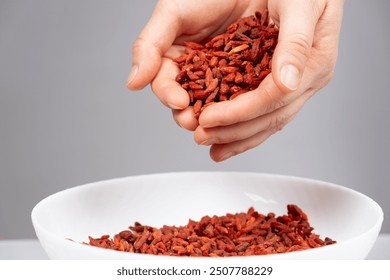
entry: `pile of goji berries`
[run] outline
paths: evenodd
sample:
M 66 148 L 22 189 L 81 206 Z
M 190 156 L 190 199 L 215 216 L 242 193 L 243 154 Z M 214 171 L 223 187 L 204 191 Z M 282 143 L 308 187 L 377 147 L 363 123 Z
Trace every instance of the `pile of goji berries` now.
M 128 252 L 158 255 L 179 256 L 204 256 L 215 257 L 261 255 L 296 251 L 319 247 L 335 243 L 332 239 L 326 237 L 323 241 L 317 234 L 313 233 L 306 214 L 297 205 L 287 205 L 288 214 L 276 217 L 274 213 L 260 214 L 251 207 L 246 213 L 228 214 L 224 216 L 204 216 L 198 221 L 189 220 L 188 224 L 184 226 L 164 226 L 160 228 L 142 225 L 136 222 L 133 226 L 115 235 L 112 239 L 107 235 L 97 238 L 89 237 L 89 243 L 84 243 L 94 246 Z
M 269 22 L 267 9 L 263 13 L 257 12 L 252 16 L 241 18 L 229 25 L 226 32 L 210 39 L 203 43 L 191 42 L 185 42 L 186 49 L 184 54 L 174 59 L 180 69 L 180 71 L 175 80 L 188 92 L 190 99 L 190 103 L 193 107 L 196 119 L 198 118 L 203 109 L 207 106 L 216 102 L 230 100 L 243 93 L 253 90 L 258 87 L 261 82 L 271 71 L 271 59 L 278 40 L 278 28 Z

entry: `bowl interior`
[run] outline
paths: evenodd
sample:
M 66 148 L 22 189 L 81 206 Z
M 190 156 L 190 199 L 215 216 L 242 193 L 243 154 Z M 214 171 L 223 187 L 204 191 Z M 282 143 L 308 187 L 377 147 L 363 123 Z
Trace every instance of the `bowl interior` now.
M 135 176 L 93 183 L 69 189 L 55 194 L 41 201 L 33 210 L 32 217 L 36 231 L 42 230 L 51 235 L 61 239 L 69 238 L 77 242 L 88 241 L 88 236 L 99 237 L 104 234 L 113 235 L 125 229 L 136 221 L 146 225 L 159 227 L 165 225 L 185 225 L 189 218 L 196 220 L 205 215 L 221 215 L 245 211 L 252 206 L 261 213 L 274 212 L 277 216 L 287 213 L 286 204 L 296 204 L 307 214 L 315 233 L 319 234 L 321 238 L 330 237 L 338 242 L 348 241 L 368 232 L 382 223 L 383 213 L 379 206 L 367 196 L 347 188 L 332 184 L 314 180 L 286 176 L 252 173 L 224 172 L 184 172 Z

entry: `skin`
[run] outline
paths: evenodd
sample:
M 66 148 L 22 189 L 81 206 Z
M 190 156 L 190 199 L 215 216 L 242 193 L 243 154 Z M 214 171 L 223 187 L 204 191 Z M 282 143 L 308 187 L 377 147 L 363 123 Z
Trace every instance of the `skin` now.
M 150 84 L 155 95 L 163 104 L 172 109 L 174 120 L 183 128 L 194 132 L 194 139 L 197 144 L 210 146 L 210 156 L 214 161 L 219 162 L 258 146 L 292 120 L 308 99 L 326 85 L 332 79 L 337 58 L 339 36 L 342 19 L 344 0 L 275 0 L 271 1 L 215 0 L 203 1 L 201 6 L 197 1 L 185 0 L 159 0 L 151 17 L 133 45 L 133 66 L 128 78 L 128 89 L 138 90 Z M 174 80 L 179 70 L 172 60 L 184 52 L 183 41 L 200 41 L 205 38 L 219 34 L 225 31 L 228 25 L 238 18 L 254 14 L 255 10 L 262 11 L 267 7 L 269 10 L 270 18 L 279 28 L 279 38 L 272 62 L 272 73 L 267 76 L 257 89 L 241 95 L 230 101 L 220 102 L 207 107 L 197 121 L 194 116 L 187 92 Z

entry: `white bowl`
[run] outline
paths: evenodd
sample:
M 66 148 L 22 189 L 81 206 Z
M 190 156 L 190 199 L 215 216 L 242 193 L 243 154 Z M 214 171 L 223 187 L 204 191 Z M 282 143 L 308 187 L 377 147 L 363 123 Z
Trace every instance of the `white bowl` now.
M 315 232 L 322 238 L 329 237 L 338 242 L 336 244 L 303 251 L 261 256 L 241 257 L 236 258 L 280 259 L 365 259 L 378 236 L 383 220 L 383 213 L 381 208 L 375 201 L 356 191 L 337 185 L 316 180 L 278 175 L 240 172 L 180 172 L 160 174 L 143 175 L 97 182 L 68 189 L 49 196 L 37 204 L 32 212 L 32 222 L 41 244 L 51 259 L 158 259 L 171 257 L 129 253 L 83 245 L 81 242 L 88 242 L 88 236 L 99 237 L 105 234 L 113 235 L 125 229 L 136 221 L 146 225 L 158 227 L 165 225 L 185 225 L 189 218 L 196 220 L 205 215 L 221 215 L 245 211 L 252 206 L 259 212 L 264 213 L 273 212 L 277 215 L 287 214 L 286 204 L 296 204 L 307 214 Z

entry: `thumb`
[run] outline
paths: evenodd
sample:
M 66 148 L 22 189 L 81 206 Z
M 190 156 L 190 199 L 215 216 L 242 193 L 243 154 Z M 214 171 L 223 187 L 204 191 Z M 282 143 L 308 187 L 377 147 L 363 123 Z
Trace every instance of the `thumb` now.
M 291 92 L 296 90 L 299 86 L 312 46 L 314 33 L 316 25 L 324 7 L 320 7 L 319 3 L 324 1 L 303 0 L 293 1 L 287 0 L 271 1 L 270 15 L 275 22 L 279 25 L 279 35 L 278 44 L 273 55 L 272 66 L 272 74 L 275 82 L 280 89 L 285 92 Z
M 132 55 L 132 67 L 130 71 L 127 83 L 128 90 L 140 90 L 150 83 L 156 75 L 161 65 L 162 57 L 172 44 L 176 38 L 179 28 L 178 20 L 173 10 L 172 12 L 166 4 L 161 4 L 162 0 L 156 7 L 150 19 L 133 44 Z

